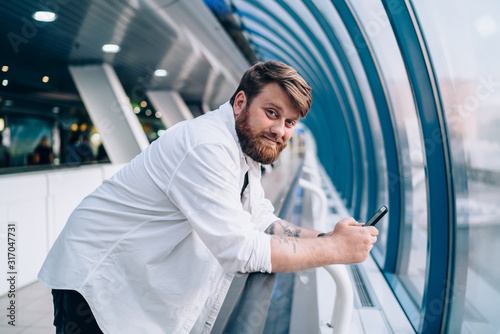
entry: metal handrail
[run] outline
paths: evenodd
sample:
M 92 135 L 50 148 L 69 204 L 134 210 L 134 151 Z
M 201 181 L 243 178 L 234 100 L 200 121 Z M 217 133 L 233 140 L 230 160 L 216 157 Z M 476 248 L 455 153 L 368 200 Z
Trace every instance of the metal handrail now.
M 348 333 L 352 316 L 353 304 L 353 290 L 347 269 L 345 265 L 330 265 L 323 267 L 332 277 L 336 285 L 336 292 L 334 304 L 334 309 L 332 314 L 330 326 L 333 330 L 333 334 L 341 334 Z M 309 190 L 318 195 L 320 202 L 320 215 L 315 224 L 320 230 L 326 230 L 325 226 L 326 222 L 327 207 L 328 205 L 326 196 L 323 190 L 315 184 L 302 178 L 299 181 L 299 185 L 305 189 Z M 316 176 L 313 168 L 303 168 L 303 172 L 309 174 L 314 177 Z

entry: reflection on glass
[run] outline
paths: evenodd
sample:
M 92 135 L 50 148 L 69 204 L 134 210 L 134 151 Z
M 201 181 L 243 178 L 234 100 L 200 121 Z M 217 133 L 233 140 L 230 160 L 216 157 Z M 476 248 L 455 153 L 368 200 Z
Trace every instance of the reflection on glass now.
M 382 133 L 376 108 L 366 74 L 353 42 L 340 16 L 330 0 L 318 0 L 316 4 L 334 30 L 350 63 L 362 96 L 369 121 L 371 133 L 374 145 L 373 149 L 375 155 L 376 169 L 375 174 L 378 179 L 374 181 L 378 185 L 377 192 L 378 204 L 387 204 L 388 202 L 386 166 L 386 162 L 384 146 L 377 144 L 383 142 Z M 368 181 L 366 181 L 364 191 L 366 193 L 362 202 L 360 216 L 360 221 L 366 221 L 374 212 L 367 212 L 367 196 L 367 185 Z M 387 240 L 387 234 L 381 234 L 377 243 L 381 245 L 380 249 L 385 253 L 385 247 Z M 381 254 L 382 260 L 385 254 Z M 383 266 L 383 262 L 379 265 Z
M 56 106 L 51 102 L 41 100 L 34 102 L 27 99 L 5 99 L 0 96 L 0 117 L 3 121 L 3 126 L 0 132 L 0 173 L 5 173 L 45 169 L 60 165 L 76 166 L 84 163 L 109 162 L 100 137 L 92 123 L 85 109 L 78 107 Z
M 457 247 L 455 253 L 455 289 L 452 293 L 453 303 L 450 324 L 452 333 L 498 333 L 500 326 L 500 267 L 498 257 L 500 253 L 500 171 L 500 63 L 498 59 L 500 52 L 500 2 L 495 0 L 459 1 L 444 0 L 440 1 L 422 0 L 413 3 L 428 45 L 438 80 L 450 139 L 454 177 L 454 186 L 457 190 Z
M 425 183 L 425 170 L 422 147 L 422 137 L 413 100 L 413 96 L 400 52 L 388 18 L 380 0 L 350 0 L 369 40 L 382 74 L 390 104 L 397 134 L 399 165 L 401 171 L 400 175 L 388 175 L 388 188 L 397 186 L 397 181 L 401 182 L 404 190 L 403 227 L 403 243 L 398 270 L 398 275 L 417 305 L 421 304 L 425 282 L 426 255 L 427 249 L 427 197 Z M 381 224 L 381 235 L 387 234 L 387 224 Z

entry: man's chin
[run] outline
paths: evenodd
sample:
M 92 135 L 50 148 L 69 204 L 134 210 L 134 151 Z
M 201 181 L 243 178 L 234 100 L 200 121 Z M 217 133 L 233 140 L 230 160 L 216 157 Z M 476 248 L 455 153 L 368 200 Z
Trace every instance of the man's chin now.
M 274 148 L 268 148 L 270 149 L 265 149 L 258 153 L 254 151 L 253 154 L 248 154 L 252 159 L 260 163 L 265 165 L 273 163 L 278 159 L 280 152 L 279 152 Z

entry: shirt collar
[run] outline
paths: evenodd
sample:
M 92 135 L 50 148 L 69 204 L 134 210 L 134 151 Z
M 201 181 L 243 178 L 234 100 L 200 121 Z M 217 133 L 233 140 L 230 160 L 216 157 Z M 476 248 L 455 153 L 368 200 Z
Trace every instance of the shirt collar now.
M 240 155 L 240 160 L 245 159 L 245 156 L 241 148 L 237 134 L 235 126 L 235 120 L 233 108 L 229 101 L 219 107 L 219 109 L 224 120 L 224 122 L 227 127 L 233 138 L 237 144 Z

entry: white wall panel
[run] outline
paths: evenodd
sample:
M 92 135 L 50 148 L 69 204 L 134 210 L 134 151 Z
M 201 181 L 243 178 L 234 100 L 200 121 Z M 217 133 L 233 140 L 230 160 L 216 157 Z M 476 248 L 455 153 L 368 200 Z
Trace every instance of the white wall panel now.
M 7 258 L 8 246 L 8 224 L 16 223 L 15 240 L 16 252 L 15 256 L 16 288 L 20 288 L 35 281 L 39 270 L 51 246 L 64 226 L 67 219 L 73 210 L 83 198 L 99 186 L 105 178 L 111 177 L 124 164 L 113 164 L 109 165 L 96 165 L 65 169 L 55 169 L 50 171 L 26 173 L 15 175 L 0 175 L 0 269 L 4 276 L 11 271 L 8 267 Z M 6 294 L 9 290 L 9 283 L 3 278 L 0 282 L 0 295 Z

